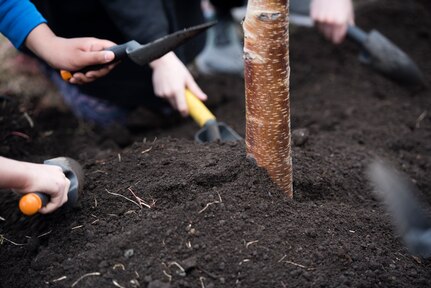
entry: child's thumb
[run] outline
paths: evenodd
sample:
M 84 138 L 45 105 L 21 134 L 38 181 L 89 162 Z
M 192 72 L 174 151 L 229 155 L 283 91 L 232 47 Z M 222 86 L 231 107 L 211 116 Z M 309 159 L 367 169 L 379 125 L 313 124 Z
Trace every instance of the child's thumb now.
M 82 64 L 82 66 L 87 66 L 91 65 L 104 64 L 112 62 L 115 58 L 115 54 L 111 51 L 90 51 L 88 52 L 84 52 Z

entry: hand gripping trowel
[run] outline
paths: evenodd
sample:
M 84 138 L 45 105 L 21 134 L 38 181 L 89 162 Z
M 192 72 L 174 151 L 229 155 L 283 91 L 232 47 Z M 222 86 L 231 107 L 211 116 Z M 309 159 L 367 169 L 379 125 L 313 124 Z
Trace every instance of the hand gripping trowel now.
M 114 52 L 115 56 L 114 60 L 111 62 L 106 64 L 94 65 L 86 67 L 79 71 L 73 71 L 84 73 L 94 70 L 98 70 L 111 64 L 127 58 L 139 65 L 145 65 L 154 60 L 159 58 L 178 47 L 190 39 L 201 33 L 216 23 L 216 21 L 210 22 L 184 29 L 165 36 L 147 44 L 142 45 L 136 41 L 132 40 L 126 43 L 108 48 L 106 50 Z M 67 81 L 72 77 L 72 73 L 61 69 L 60 73 L 63 80 Z
M 347 31 L 347 37 L 357 44 L 361 48 L 361 52 L 359 59 L 363 64 L 367 65 L 380 74 L 400 85 L 413 87 L 416 86 L 426 86 L 427 84 L 423 73 L 409 56 L 382 34 L 376 30 L 366 32 L 357 26 L 349 25 Z M 301 0 L 299 1 L 291 1 L 289 21 L 295 25 L 307 27 L 314 27 L 314 22 L 310 17 L 310 0 Z
M 72 207 L 76 206 L 78 202 L 79 195 L 82 191 L 84 183 L 84 175 L 83 170 L 81 166 L 78 162 L 73 159 L 66 157 L 60 157 L 56 158 L 50 159 L 44 161 L 44 165 L 53 165 L 61 167 L 65 175 L 70 181 L 70 185 L 68 193 L 68 200 L 65 205 Z M 19 204 L 19 208 L 24 215 L 31 216 L 37 213 L 39 209 L 46 205 L 49 201 L 49 196 L 43 193 L 39 192 L 35 192 L 33 193 L 29 193 L 20 198 Z

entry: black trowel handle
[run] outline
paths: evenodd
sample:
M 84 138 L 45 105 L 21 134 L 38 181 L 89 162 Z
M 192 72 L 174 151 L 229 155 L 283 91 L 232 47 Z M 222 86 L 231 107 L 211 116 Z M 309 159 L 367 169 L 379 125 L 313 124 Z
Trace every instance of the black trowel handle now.
M 347 36 L 351 39 L 358 43 L 358 44 L 363 45 L 366 43 L 368 37 L 368 33 L 367 33 L 358 27 L 356 26 L 349 25 L 347 31 Z
M 207 141 L 209 142 L 220 141 L 221 139 L 220 129 L 217 121 L 213 119 L 212 119 L 208 121 L 207 121 L 204 126 L 207 130 Z
M 140 44 L 133 40 L 126 43 L 118 45 L 113 46 L 106 49 L 104 50 L 114 52 L 115 56 L 114 60 L 108 63 L 104 64 L 100 64 L 88 66 L 78 71 L 74 71 L 73 73 L 75 73 L 79 72 L 84 74 L 90 71 L 96 71 L 108 66 L 109 65 L 116 62 L 120 61 L 126 58 L 127 56 L 127 52 L 131 49 L 135 49 L 135 48 L 140 46 Z M 64 70 L 61 70 L 60 73 L 63 80 L 68 81 L 71 77 L 72 79 L 72 73 L 68 71 Z

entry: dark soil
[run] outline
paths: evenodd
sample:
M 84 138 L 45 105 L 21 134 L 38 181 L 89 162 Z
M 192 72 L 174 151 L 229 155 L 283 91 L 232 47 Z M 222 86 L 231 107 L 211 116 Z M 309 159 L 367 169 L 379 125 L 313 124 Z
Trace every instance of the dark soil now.
M 0 154 L 17 159 L 37 161 L 62 155 L 73 157 L 84 165 L 86 182 L 78 209 L 58 211 L 52 215 L 24 219 L 16 210 L 16 195 L 7 191 L 1 194 L 0 219 L 0 287 L 302 287 L 431 287 L 431 262 L 411 256 L 394 234 L 389 218 L 374 197 L 364 175 L 367 164 L 377 155 L 392 161 L 415 181 L 427 203 L 431 202 L 431 91 L 405 89 L 374 73 L 357 61 L 358 48 L 349 42 L 337 47 L 330 45 L 315 32 L 301 29 L 291 34 L 291 79 L 292 129 L 307 129 L 308 139 L 294 139 L 297 144 L 293 147 L 294 181 L 294 199 L 290 200 L 272 184 L 265 172 L 246 159 L 244 143 L 197 145 L 192 140 L 197 127 L 191 120 L 173 121 L 176 125 L 148 114 L 134 115 L 129 135 L 122 130 L 99 133 L 76 121 L 70 113 L 51 108 L 39 111 L 33 102 L 11 95 L 12 100 L 0 100 Z M 430 39 L 431 13 L 428 1 L 378 0 L 361 6 L 357 13 L 357 23 L 366 29 L 375 28 L 393 40 L 417 62 L 429 81 L 431 77 Z M 243 80 L 232 77 L 199 78 L 202 86 L 213 100 L 208 104 L 219 118 L 244 135 L 244 95 Z M 35 125 L 31 128 L 23 112 L 28 112 Z M 137 203 L 133 193 L 145 202 L 141 208 Z

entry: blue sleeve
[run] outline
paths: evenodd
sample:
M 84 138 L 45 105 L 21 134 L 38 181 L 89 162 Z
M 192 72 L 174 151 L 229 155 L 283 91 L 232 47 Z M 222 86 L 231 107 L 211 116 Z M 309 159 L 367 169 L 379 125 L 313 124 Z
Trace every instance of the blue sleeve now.
M 41 23 L 45 23 L 46 21 L 31 2 L 27 0 L 0 0 L 0 32 L 9 39 L 16 48 L 20 48 L 23 43 L 30 32 Z

